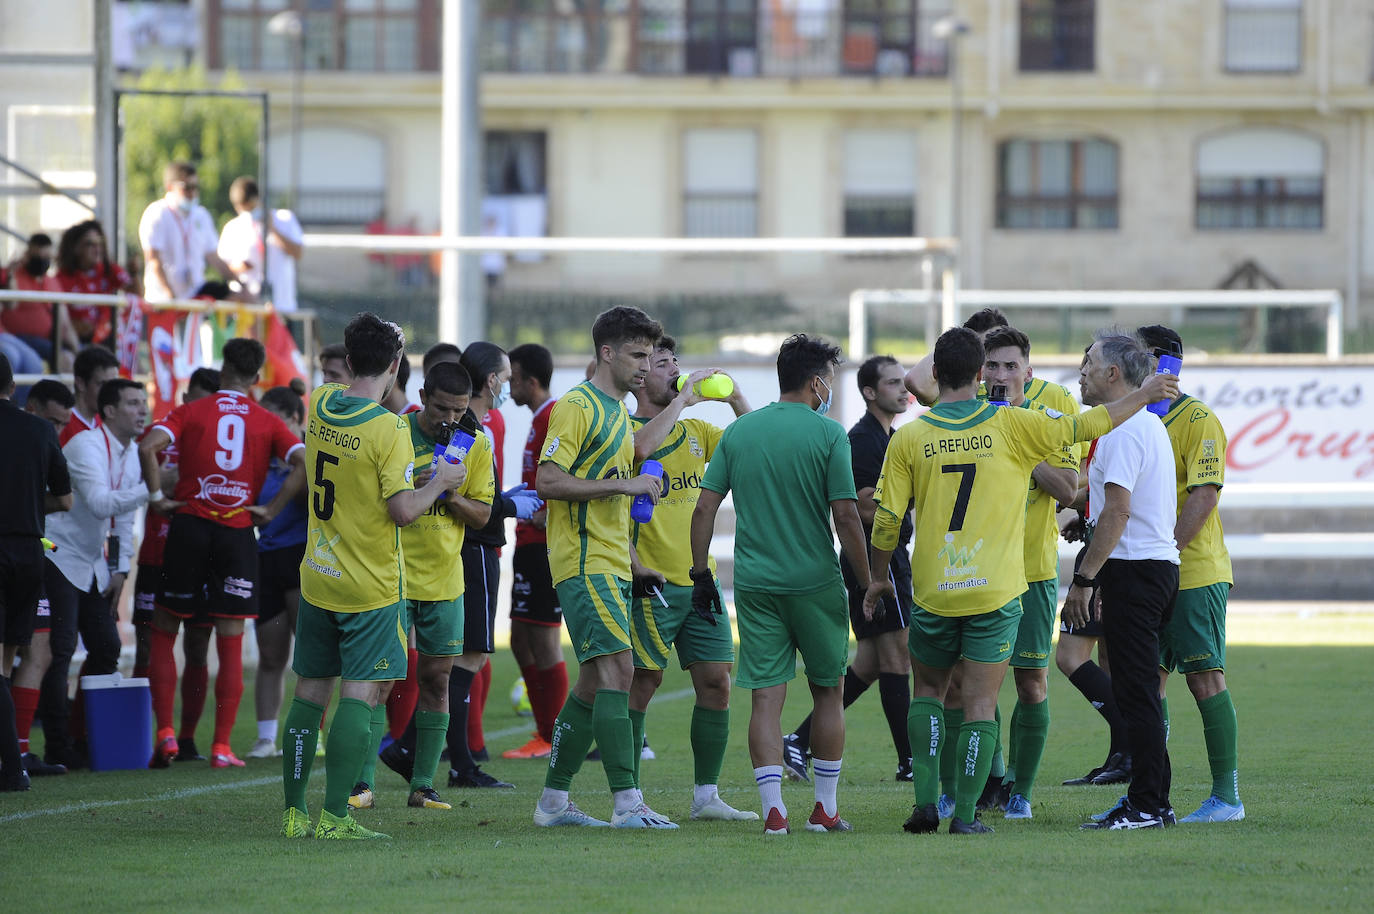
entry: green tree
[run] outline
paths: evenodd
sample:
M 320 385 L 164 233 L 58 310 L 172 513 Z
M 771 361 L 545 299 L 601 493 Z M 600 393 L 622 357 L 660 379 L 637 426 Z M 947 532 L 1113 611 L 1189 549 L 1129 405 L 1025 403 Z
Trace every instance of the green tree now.
M 122 98 L 124 158 L 123 173 L 126 201 L 125 242 L 132 251 L 138 249 L 137 228 L 145 206 L 165 193 L 162 178 L 165 166 L 172 161 L 188 160 L 197 166 L 200 185 L 200 200 L 220 227 L 235 215 L 228 196 L 230 183 L 240 175 L 259 176 L 258 138 L 261 127 L 261 105 L 257 99 L 204 96 L 127 95 Z M 210 89 L 237 90 L 243 86 L 234 74 L 229 74 L 213 86 L 200 66 L 176 70 L 151 70 L 142 74 L 132 89 L 190 91 Z

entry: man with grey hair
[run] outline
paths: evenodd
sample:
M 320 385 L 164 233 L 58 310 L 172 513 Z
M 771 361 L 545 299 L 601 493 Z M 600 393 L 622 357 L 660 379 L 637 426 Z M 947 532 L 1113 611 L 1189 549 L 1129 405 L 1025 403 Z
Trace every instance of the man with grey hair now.
M 1173 475 L 1173 457 L 1168 435 L 1158 418 L 1142 410 L 1101 438 L 1089 470 L 1089 494 L 1094 532 L 1064 604 L 1063 618 L 1075 627 L 1100 616 L 1112 664 L 1112 691 L 1127 726 L 1134 771 L 1126 798 L 1082 827 L 1116 830 L 1163 827 L 1174 822 L 1169 802 L 1170 770 L 1158 684 L 1159 638 L 1171 612 L 1179 581 L 1179 554 L 1173 534 L 1177 506 Z M 1152 372 L 1152 358 L 1138 336 L 1114 327 L 1099 331 L 1080 368 L 1080 397 L 1087 406 L 1113 401 L 1138 388 Z M 1091 606 L 1090 593 L 1094 586 L 1100 587 L 1100 607 Z

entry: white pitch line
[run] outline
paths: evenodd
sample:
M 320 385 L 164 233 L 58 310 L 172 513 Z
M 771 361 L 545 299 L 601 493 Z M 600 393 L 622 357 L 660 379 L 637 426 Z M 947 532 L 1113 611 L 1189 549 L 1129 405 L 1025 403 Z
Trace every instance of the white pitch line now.
M 32 810 L 0 816 L 0 824 L 45 816 L 85 811 L 95 809 L 182 799 L 216 792 L 268 785 L 281 782 L 281 775 L 270 777 L 176 789 L 158 795 L 114 800 L 92 801 L 45 809 Z M 528 731 L 528 723 L 488 733 L 488 737 L 496 739 L 522 734 Z M 655 701 L 671 701 L 695 695 L 694 689 L 688 688 L 655 695 Z

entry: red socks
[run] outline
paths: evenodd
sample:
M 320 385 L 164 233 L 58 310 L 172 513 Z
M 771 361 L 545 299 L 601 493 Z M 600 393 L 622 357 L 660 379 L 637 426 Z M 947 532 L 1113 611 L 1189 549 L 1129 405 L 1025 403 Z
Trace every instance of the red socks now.
M 174 650 L 176 635 L 153 626 L 151 630 L 149 665 L 150 689 L 157 730 L 160 737 L 165 732 L 171 733 L 177 672 Z
M 483 666 L 482 670 L 475 675 L 470 692 L 470 696 L 467 726 L 469 748 L 471 752 L 477 752 L 485 748 L 482 718 L 491 681 L 491 665 L 489 661 Z
M 219 666 L 216 682 L 216 704 L 214 745 L 228 745 L 244 688 L 242 652 L 242 634 L 231 636 L 217 634 L 216 647 Z
M 182 673 L 181 692 L 182 704 L 179 740 L 193 740 L 198 723 L 202 715 L 207 696 L 209 671 L 206 665 L 195 666 L 188 662 Z
M 568 677 L 565 663 L 561 661 L 553 667 L 535 671 L 534 675 L 537 686 L 529 692 L 539 734 L 546 742 L 551 742 L 555 721 L 567 698 L 568 684 Z M 531 681 L 527 674 L 526 681 L 528 687 Z
M 16 720 L 16 727 L 21 755 L 29 752 L 29 737 L 41 690 L 21 687 L 12 687 L 11 692 L 15 708 Z
M 389 732 L 393 740 L 400 739 L 407 728 L 416 708 L 419 694 L 418 677 L 418 650 L 408 648 L 407 657 L 408 671 L 405 679 L 396 681 L 387 699 L 386 706 Z

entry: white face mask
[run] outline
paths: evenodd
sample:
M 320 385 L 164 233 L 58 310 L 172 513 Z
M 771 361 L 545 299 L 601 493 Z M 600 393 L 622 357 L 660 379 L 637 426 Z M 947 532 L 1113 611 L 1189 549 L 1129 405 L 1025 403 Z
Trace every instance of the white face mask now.
M 196 203 L 196 197 L 192 197 L 178 196 L 176 203 L 176 208 L 184 214 L 189 213 Z
M 819 415 L 823 416 L 827 415 L 830 409 L 833 398 L 833 391 L 830 385 L 817 375 L 817 379 L 826 387 L 827 395 L 825 399 L 816 407 L 815 412 Z
M 493 395 L 492 406 L 493 409 L 499 409 L 509 399 L 510 393 L 510 385 L 509 380 L 503 382 L 498 392 Z

